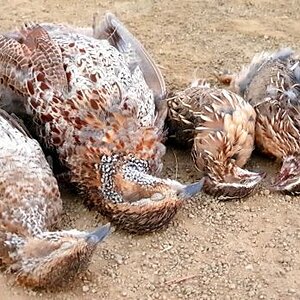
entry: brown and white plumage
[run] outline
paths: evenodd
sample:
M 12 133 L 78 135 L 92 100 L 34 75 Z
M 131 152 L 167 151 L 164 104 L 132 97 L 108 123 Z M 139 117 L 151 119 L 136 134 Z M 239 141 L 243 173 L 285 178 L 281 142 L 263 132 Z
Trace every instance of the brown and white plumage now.
M 254 56 L 251 63 L 242 69 L 239 73 L 232 75 L 227 75 L 232 89 L 244 96 L 255 109 L 257 113 L 256 130 L 256 143 L 259 149 L 266 154 L 280 159 L 283 163 L 280 173 L 275 181 L 273 189 L 284 191 L 296 194 L 300 193 L 300 144 L 299 140 L 300 134 L 300 71 L 299 61 L 296 57 L 291 49 L 283 49 L 273 53 L 263 52 Z
M 183 91 L 178 93 L 172 98 L 168 99 L 170 125 L 175 134 L 181 139 L 190 138 L 193 142 L 192 154 L 195 163 L 198 169 L 207 176 L 205 187 L 205 191 L 222 199 L 231 199 L 244 197 L 249 194 L 262 179 L 262 174 L 255 173 L 248 171 L 242 169 L 250 157 L 253 150 L 254 142 L 254 131 L 256 114 L 253 108 L 241 97 L 236 94 L 225 90 L 212 87 L 206 82 L 196 82 L 190 87 Z
M 24 130 L 15 119 L 0 109 L 0 243 L 0 257 L 1 263 L 7 266 L 11 272 L 16 273 L 16 279 L 18 283 L 32 287 L 48 287 L 55 286 L 73 278 L 76 274 L 86 268 L 98 241 L 102 240 L 108 233 L 108 227 L 102 227 L 96 234 L 92 234 L 75 230 L 54 232 L 48 231 L 57 221 L 62 211 L 62 203 L 57 183 L 37 141 L 29 137 Z
M 113 222 L 123 228 L 133 232 L 153 231 L 168 223 L 182 203 L 182 198 L 196 193 L 201 187 L 201 183 L 189 187 L 174 181 L 155 177 L 162 167 L 161 158 L 165 152 L 165 146 L 161 143 L 163 136 L 163 126 L 166 113 L 166 108 L 161 100 L 164 96 L 164 83 L 159 71 L 140 44 L 115 17 L 109 14 L 97 34 L 111 32 L 109 40 L 99 40 L 74 29 L 55 24 L 37 25 L 33 24 L 20 32 L 7 34 L 0 41 L 0 54 L 2 85 L 4 89 L 12 90 L 22 96 L 19 100 L 24 107 L 23 112 L 31 114 L 39 126 L 39 132 L 48 146 L 56 149 L 62 162 L 69 167 L 72 181 L 78 185 L 90 203 L 98 207 L 100 212 L 110 217 Z M 26 70 L 26 75 L 19 76 L 19 61 L 23 63 L 22 70 Z M 9 72 L 11 76 L 3 77 Z M 31 49 L 31 41 L 35 42 Z

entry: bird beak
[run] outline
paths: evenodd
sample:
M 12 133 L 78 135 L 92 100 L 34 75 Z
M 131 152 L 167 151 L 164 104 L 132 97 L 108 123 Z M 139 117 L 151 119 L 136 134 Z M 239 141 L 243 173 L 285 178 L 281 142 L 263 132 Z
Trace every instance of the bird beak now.
M 180 193 L 179 196 L 183 198 L 188 198 L 192 197 L 201 191 L 203 187 L 205 181 L 205 177 L 203 177 L 200 181 L 189 185 L 186 185 Z
M 97 244 L 102 241 L 112 232 L 112 228 L 110 223 L 108 223 L 105 225 L 100 227 L 94 231 L 87 234 L 86 238 L 85 236 L 86 241 L 91 242 L 94 244 Z

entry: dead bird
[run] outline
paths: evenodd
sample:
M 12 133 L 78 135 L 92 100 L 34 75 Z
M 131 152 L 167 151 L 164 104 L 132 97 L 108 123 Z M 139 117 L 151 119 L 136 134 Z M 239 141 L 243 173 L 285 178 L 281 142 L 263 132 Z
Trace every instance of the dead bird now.
M 156 230 L 169 223 L 185 199 L 201 190 L 202 182 L 190 185 L 185 185 L 173 180 L 156 177 L 162 167 L 161 159 L 165 152 L 165 147 L 162 143 L 164 136 L 163 128 L 167 110 L 164 100 L 165 86 L 160 72 L 143 47 L 115 16 L 108 14 L 93 35 L 104 35 L 108 39 L 98 39 L 86 34 L 82 34 L 82 30 L 61 25 L 49 24 L 27 24 L 19 32 L 9 33 L 0 38 L 0 54 L 1 72 L 0 77 L 2 89 L 19 96 L 17 102 L 25 114 L 31 114 L 38 125 L 40 135 L 48 146 L 56 149 L 62 162 L 69 167 L 72 180 L 91 204 L 118 226 L 131 232 L 142 233 Z
M 177 138 L 185 143 L 192 140 L 192 156 L 198 170 L 207 176 L 204 187 L 204 191 L 223 200 L 241 198 L 249 195 L 262 179 L 265 174 L 252 172 L 242 169 L 250 157 L 254 146 L 254 133 L 256 114 L 251 105 L 238 95 L 229 91 L 210 86 L 210 84 L 204 80 L 197 80 L 188 88 L 183 91 L 175 93 L 175 96 L 168 99 L 170 125 Z
M 299 60 L 292 49 L 286 48 L 273 53 L 263 52 L 254 56 L 251 62 L 248 66 L 243 67 L 239 73 L 222 75 L 219 79 L 224 82 L 224 79 L 230 85 L 231 89 L 243 96 L 255 109 L 257 114 L 255 136 L 255 140 L 258 147 L 263 153 L 276 158 L 282 161 L 282 167 L 273 184 L 270 188 L 274 190 L 295 194 L 300 194 L 300 88 L 300 71 Z
M 55 231 L 48 231 L 57 221 L 62 211 L 62 203 L 57 183 L 37 141 L 30 137 L 16 119 L 0 109 L 0 244 L 0 258 L 1 264 L 5 265 L 10 272 L 14 273 L 19 284 L 29 287 L 49 288 L 64 284 L 86 269 L 94 251 L 98 243 L 104 239 L 109 233 L 109 225 L 102 227 L 91 233 L 77 230 Z

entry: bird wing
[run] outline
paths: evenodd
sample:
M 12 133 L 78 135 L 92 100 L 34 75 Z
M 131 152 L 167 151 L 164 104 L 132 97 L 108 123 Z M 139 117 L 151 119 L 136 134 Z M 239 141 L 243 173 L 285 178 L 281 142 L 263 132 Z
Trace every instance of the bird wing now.
M 132 71 L 138 64 L 141 69 L 147 83 L 149 87 L 153 90 L 156 100 L 160 101 L 164 99 L 166 95 L 166 89 L 164 80 L 162 75 L 159 69 L 149 54 L 142 45 L 129 31 L 120 21 L 118 18 L 111 13 L 107 13 L 104 18 L 103 21 L 96 24 L 97 20 L 98 19 L 94 19 L 94 37 L 101 39 L 106 39 L 115 47 L 121 52 L 127 54 L 129 59 L 129 64 Z

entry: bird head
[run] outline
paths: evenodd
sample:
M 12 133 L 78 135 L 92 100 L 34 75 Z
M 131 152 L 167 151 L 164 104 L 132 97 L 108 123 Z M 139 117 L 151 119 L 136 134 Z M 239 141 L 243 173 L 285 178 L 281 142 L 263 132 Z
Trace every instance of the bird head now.
M 128 202 L 135 205 L 153 204 L 165 200 L 175 201 L 187 198 L 193 196 L 201 190 L 204 180 L 190 185 L 185 185 L 175 180 L 167 179 L 163 179 L 152 175 L 153 171 L 151 164 L 151 162 L 137 158 L 132 155 L 123 156 L 115 155 L 113 156 L 102 156 L 99 166 L 99 170 L 101 174 L 101 189 L 102 193 L 107 200 L 116 203 Z
M 131 155 L 124 157 L 115 156 L 107 157 L 102 157 L 101 162 L 98 167 L 100 176 L 100 187 L 91 189 L 92 193 L 91 199 L 93 204 L 100 207 L 101 212 L 108 217 L 119 228 L 134 233 L 142 234 L 148 232 L 152 232 L 160 229 L 169 223 L 185 200 L 197 194 L 203 187 L 204 179 L 196 183 L 185 185 L 175 180 L 167 179 L 163 179 L 155 176 L 151 171 L 151 162 L 139 159 Z
M 16 273 L 16 281 L 21 285 L 33 288 L 50 288 L 63 285 L 71 280 L 78 274 L 87 268 L 93 253 L 98 245 L 110 232 L 110 225 L 108 224 L 92 232 L 86 232 L 74 230 L 53 232 L 44 232 L 32 237 L 22 237 L 15 234 L 7 234 L 6 241 L 4 242 L 7 254 L 7 261 L 10 265 L 9 271 Z

